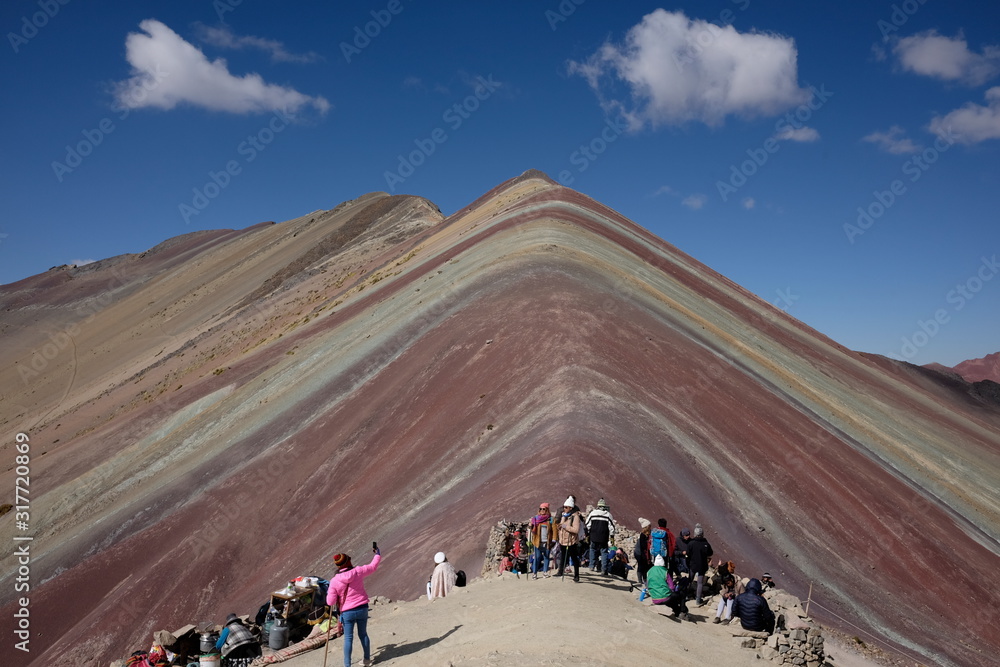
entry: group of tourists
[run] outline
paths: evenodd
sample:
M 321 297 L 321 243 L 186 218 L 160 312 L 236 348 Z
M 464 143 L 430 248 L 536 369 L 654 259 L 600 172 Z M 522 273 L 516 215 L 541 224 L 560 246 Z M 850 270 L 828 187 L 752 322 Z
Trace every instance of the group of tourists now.
M 671 531 L 665 518 L 658 519 L 656 528 L 649 519 L 639 518 L 640 531 L 633 553 L 641 600 L 649 597 L 653 605 L 667 605 L 680 620 L 688 620 L 688 600 L 693 598 L 694 604 L 703 607 L 707 588 L 719 591 L 720 597 L 713 623 L 729 623 L 737 617 L 745 630 L 773 632 L 775 619 L 762 593 L 775 584 L 769 573 L 745 582 L 737 576 L 734 561 L 719 562 L 708 588 L 705 584 L 714 553 L 700 523 L 695 525 L 694 530 L 682 529 L 678 537 Z M 573 582 L 580 582 L 579 571 L 582 560 L 593 571 L 608 577 L 618 575 L 627 580 L 631 565 L 622 549 L 613 547 L 616 525 L 605 498 L 599 499 L 596 507 L 584 517 L 573 496 L 569 495 L 559 513 L 552 513 L 549 503 L 540 503 L 537 514 L 529 521 L 529 543 L 531 547 L 531 578 L 550 577 L 550 569 L 555 569 L 556 576 L 565 576 L 567 567 L 573 565 Z

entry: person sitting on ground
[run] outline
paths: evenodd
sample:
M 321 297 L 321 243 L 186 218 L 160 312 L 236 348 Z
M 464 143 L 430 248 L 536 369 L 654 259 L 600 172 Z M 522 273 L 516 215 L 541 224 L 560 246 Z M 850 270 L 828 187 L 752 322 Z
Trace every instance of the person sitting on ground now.
M 457 573 L 451 563 L 447 561 L 445 552 L 437 552 L 434 557 L 436 565 L 429 581 L 428 597 L 432 600 L 435 598 L 444 598 L 449 594 L 454 586 L 457 579 Z
M 554 536 L 552 515 L 551 515 L 549 503 L 540 503 L 538 514 L 531 519 L 530 526 L 531 544 L 533 548 L 533 554 L 531 567 L 532 579 L 537 579 L 537 572 L 541 569 L 545 577 L 549 577 L 549 548 Z
M 622 549 L 618 548 L 610 562 L 608 571 L 611 576 L 618 576 L 628 581 L 628 573 L 632 568 L 628 561 L 628 557 Z
M 670 596 L 673 594 L 673 584 L 665 565 L 666 561 L 663 556 L 658 555 L 654 557 L 653 565 L 647 573 L 647 582 L 648 594 L 653 605 L 665 604 Z
M 746 592 L 736 597 L 732 607 L 732 616 L 740 619 L 741 625 L 744 630 L 767 632 L 769 634 L 774 633 L 775 617 L 762 593 L 761 581 L 753 577 L 746 586 Z
M 234 613 L 230 613 L 227 617 L 225 625 L 215 646 L 216 650 L 220 650 L 222 657 L 228 661 L 243 658 L 254 658 L 263 656 L 260 644 L 250 631 Z
M 719 623 L 723 621 L 727 624 L 731 621 L 732 615 L 732 608 L 736 595 L 737 597 L 736 586 L 737 586 L 735 577 L 731 574 L 725 574 L 723 578 L 720 593 L 720 598 L 713 623 Z
M 736 575 L 736 564 L 733 560 L 725 561 L 719 560 L 714 574 L 712 575 L 709 588 L 712 593 L 717 591 L 721 593 L 724 587 L 724 583 L 727 576 L 732 576 L 738 583 L 740 580 Z
M 762 591 L 765 592 L 777 587 L 770 573 L 764 572 L 760 580 L 762 587 Z

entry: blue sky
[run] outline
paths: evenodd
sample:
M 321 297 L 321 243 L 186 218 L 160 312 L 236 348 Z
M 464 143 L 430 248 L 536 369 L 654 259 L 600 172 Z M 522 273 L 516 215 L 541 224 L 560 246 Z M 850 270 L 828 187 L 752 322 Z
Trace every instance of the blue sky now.
M 717 0 L 671 3 L 552 0 L 495 3 L 404 0 L 346 3 L 272 3 L 256 0 L 101 2 L 39 0 L 5 2 L 0 10 L 2 45 L 0 284 L 65 264 L 145 250 L 168 238 L 201 229 L 240 228 L 265 220 L 283 221 L 376 190 L 422 195 L 450 214 L 491 187 L 531 167 L 599 200 L 846 346 L 921 363 L 952 363 L 1000 351 L 1000 227 L 1000 6 L 940 1 L 818 3 Z

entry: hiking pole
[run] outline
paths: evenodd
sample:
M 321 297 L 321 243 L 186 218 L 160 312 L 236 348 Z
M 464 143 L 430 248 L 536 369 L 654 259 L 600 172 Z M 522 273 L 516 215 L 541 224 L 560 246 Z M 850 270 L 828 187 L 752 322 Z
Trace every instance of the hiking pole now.
M 561 549 L 561 554 L 562 566 L 560 569 L 560 577 L 563 582 L 565 579 L 565 570 L 567 562 L 568 550 L 568 545 L 564 545 Z
M 332 608 L 329 613 L 327 634 L 326 639 L 324 655 L 323 667 L 326 667 L 327 660 L 328 656 L 330 636 L 331 631 L 333 623 L 333 619 Z

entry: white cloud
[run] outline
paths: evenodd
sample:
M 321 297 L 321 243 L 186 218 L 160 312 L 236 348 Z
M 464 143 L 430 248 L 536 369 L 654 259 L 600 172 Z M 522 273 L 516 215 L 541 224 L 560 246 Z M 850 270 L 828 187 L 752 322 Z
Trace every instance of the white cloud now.
M 132 67 L 131 77 L 116 84 L 115 93 L 118 104 L 131 109 L 150 107 L 169 110 L 182 103 L 215 111 L 238 113 L 258 113 L 282 110 L 292 114 L 307 106 L 311 106 L 321 113 L 328 112 L 330 105 L 326 98 L 309 96 L 287 87 L 267 83 L 256 73 L 237 76 L 230 73 L 225 59 L 208 60 L 204 53 L 186 41 L 161 22 L 149 18 L 139 24 L 144 33 L 130 33 L 126 40 L 126 58 Z
M 812 94 L 797 85 L 797 52 L 792 38 L 757 32 L 740 33 L 730 25 L 720 27 L 701 19 L 689 19 L 684 13 L 656 9 L 628 31 L 623 46 L 607 42 L 585 62 L 570 62 L 570 72 L 583 76 L 595 91 L 606 111 L 621 113 L 635 130 L 644 125 L 679 124 L 694 120 L 713 126 L 720 125 L 728 115 L 754 116 L 774 114 L 809 100 Z M 628 100 L 613 99 L 605 95 L 605 78 L 613 85 L 624 82 L 631 93 Z
M 197 22 L 195 26 L 200 40 L 218 48 L 241 50 L 245 48 L 258 49 L 269 53 L 273 61 L 280 62 L 310 63 L 320 60 L 320 56 L 314 52 L 310 52 L 303 54 L 295 54 L 286 50 L 283 44 L 279 41 L 253 36 L 236 36 L 227 25 L 218 29 Z
M 693 194 L 683 199 L 681 203 L 693 210 L 699 210 L 704 206 L 708 199 L 706 195 L 702 194 Z
M 754 208 L 756 203 L 754 199 L 749 197 L 743 199 L 741 203 L 744 208 L 750 210 Z
M 775 138 L 779 140 L 787 140 L 799 142 L 813 142 L 819 140 L 820 136 L 819 132 L 813 128 L 805 126 L 796 128 L 791 126 L 786 126 L 776 134 Z
M 909 154 L 918 152 L 921 148 L 910 139 L 904 136 L 906 131 L 899 126 L 893 125 L 886 132 L 876 131 L 862 138 L 862 141 L 873 143 L 880 147 L 883 150 L 891 154 Z
M 988 106 L 982 106 L 971 102 L 960 108 L 952 111 L 942 117 L 936 117 L 931 121 L 929 130 L 941 136 L 948 136 L 961 143 L 968 144 L 973 144 L 992 139 L 1000 139 L 1000 85 L 986 90 L 985 97 Z
M 656 197 L 665 194 L 676 196 L 680 194 L 669 185 L 662 185 L 656 191 L 655 190 L 651 196 Z
M 981 54 L 973 53 L 961 33 L 952 38 L 939 35 L 936 30 L 929 30 L 912 36 L 900 39 L 893 47 L 893 51 L 903 69 L 919 74 L 949 81 L 959 81 L 972 85 L 980 85 L 997 75 L 1000 70 L 1000 46 L 986 46 Z

